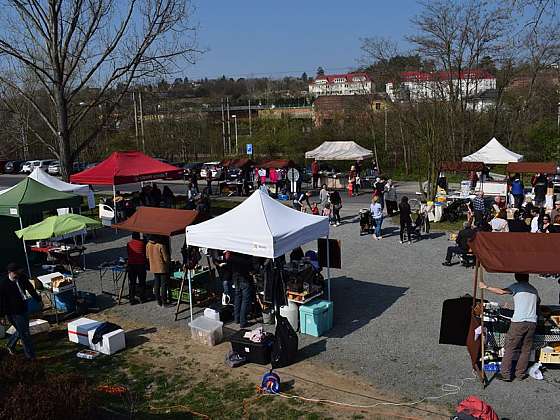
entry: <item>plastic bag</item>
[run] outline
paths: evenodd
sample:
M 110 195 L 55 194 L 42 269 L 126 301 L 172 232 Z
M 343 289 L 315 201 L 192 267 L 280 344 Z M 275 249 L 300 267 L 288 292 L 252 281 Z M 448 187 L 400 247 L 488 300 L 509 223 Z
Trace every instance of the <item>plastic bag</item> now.
M 537 380 L 543 380 L 544 378 L 542 373 L 540 369 L 542 365 L 540 362 L 536 362 L 538 363 L 535 363 L 530 367 L 528 372 L 531 377 Z

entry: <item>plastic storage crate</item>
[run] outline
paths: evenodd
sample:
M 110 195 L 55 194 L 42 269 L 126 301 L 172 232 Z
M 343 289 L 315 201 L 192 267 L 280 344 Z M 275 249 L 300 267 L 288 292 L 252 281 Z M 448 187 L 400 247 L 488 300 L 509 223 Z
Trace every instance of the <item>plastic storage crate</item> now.
M 271 353 L 273 341 L 273 337 L 268 337 L 262 342 L 256 343 L 242 336 L 250 330 L 242 329 L 232 335 L 229 339 L 233 351 L 246 358 L 247 362 L 263 365 L 269 364 L 271 361 Z
M 198 317 L 189 323 L 193 340 L 209 346 L 214 346 L 218 344 L 222 341 L 223 335 L 222 326 L 223 328 L 223 322 L 214 320 L 204 317 Z
M 300 305 L 300 331 L 301 333 L 317 337 L 332 329 L 333 323 L 333 303 L 325 300 L 317 300 L 319 301 L 314 301 L 305 305 Z

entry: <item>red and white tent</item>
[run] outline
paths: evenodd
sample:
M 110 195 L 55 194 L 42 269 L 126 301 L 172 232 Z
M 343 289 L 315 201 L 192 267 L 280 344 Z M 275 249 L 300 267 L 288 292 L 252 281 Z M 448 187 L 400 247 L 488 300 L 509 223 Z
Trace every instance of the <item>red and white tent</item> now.
M 118 185 L 152 180 L 165 178 L 176 175 L 181 174 L 184 170 L 174 166 L 160 161 L 137 151 L 131 151 L 127 152 L 114 152 L 106 159 L 94 167 L 70 176 L 70 182 L 77 184 L 104 185 Z

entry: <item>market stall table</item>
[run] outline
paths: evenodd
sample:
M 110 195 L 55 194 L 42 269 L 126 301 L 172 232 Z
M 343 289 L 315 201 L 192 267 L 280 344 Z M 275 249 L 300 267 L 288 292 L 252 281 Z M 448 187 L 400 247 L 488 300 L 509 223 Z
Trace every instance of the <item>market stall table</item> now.
M 59 311 L 56 297 L 64 293 L 71 291 L 75 300 L 77 295 L 77 287 L 74 278 L 59 272 L 55 272 L 36 277 L 43 287 L 38 292 L 45 295 L 50 303 L 55 314 L 55 318 L 57 325 L 59 322 L 59 314 L 64 312 Z M 52 280 L 61 279 L 70 279 L 71 284 L 59 287 L 53 287 Z

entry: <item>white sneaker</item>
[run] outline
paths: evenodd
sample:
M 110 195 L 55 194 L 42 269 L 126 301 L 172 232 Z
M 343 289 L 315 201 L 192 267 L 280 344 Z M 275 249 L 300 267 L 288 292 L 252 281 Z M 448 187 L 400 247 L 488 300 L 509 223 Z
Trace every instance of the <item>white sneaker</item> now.
M 224 306 L 229 305 L 231 300 L 230 296 L 224 293 L 223 295 L 222 293 L 222 305 Z
M 403 244 L 403 241 L 401 239 L 400 242 L 399 240 L 400 244 Z
M 336 226 L 340 226 L 341 224 L 342 223 L 338 222 L 337 221 Z

